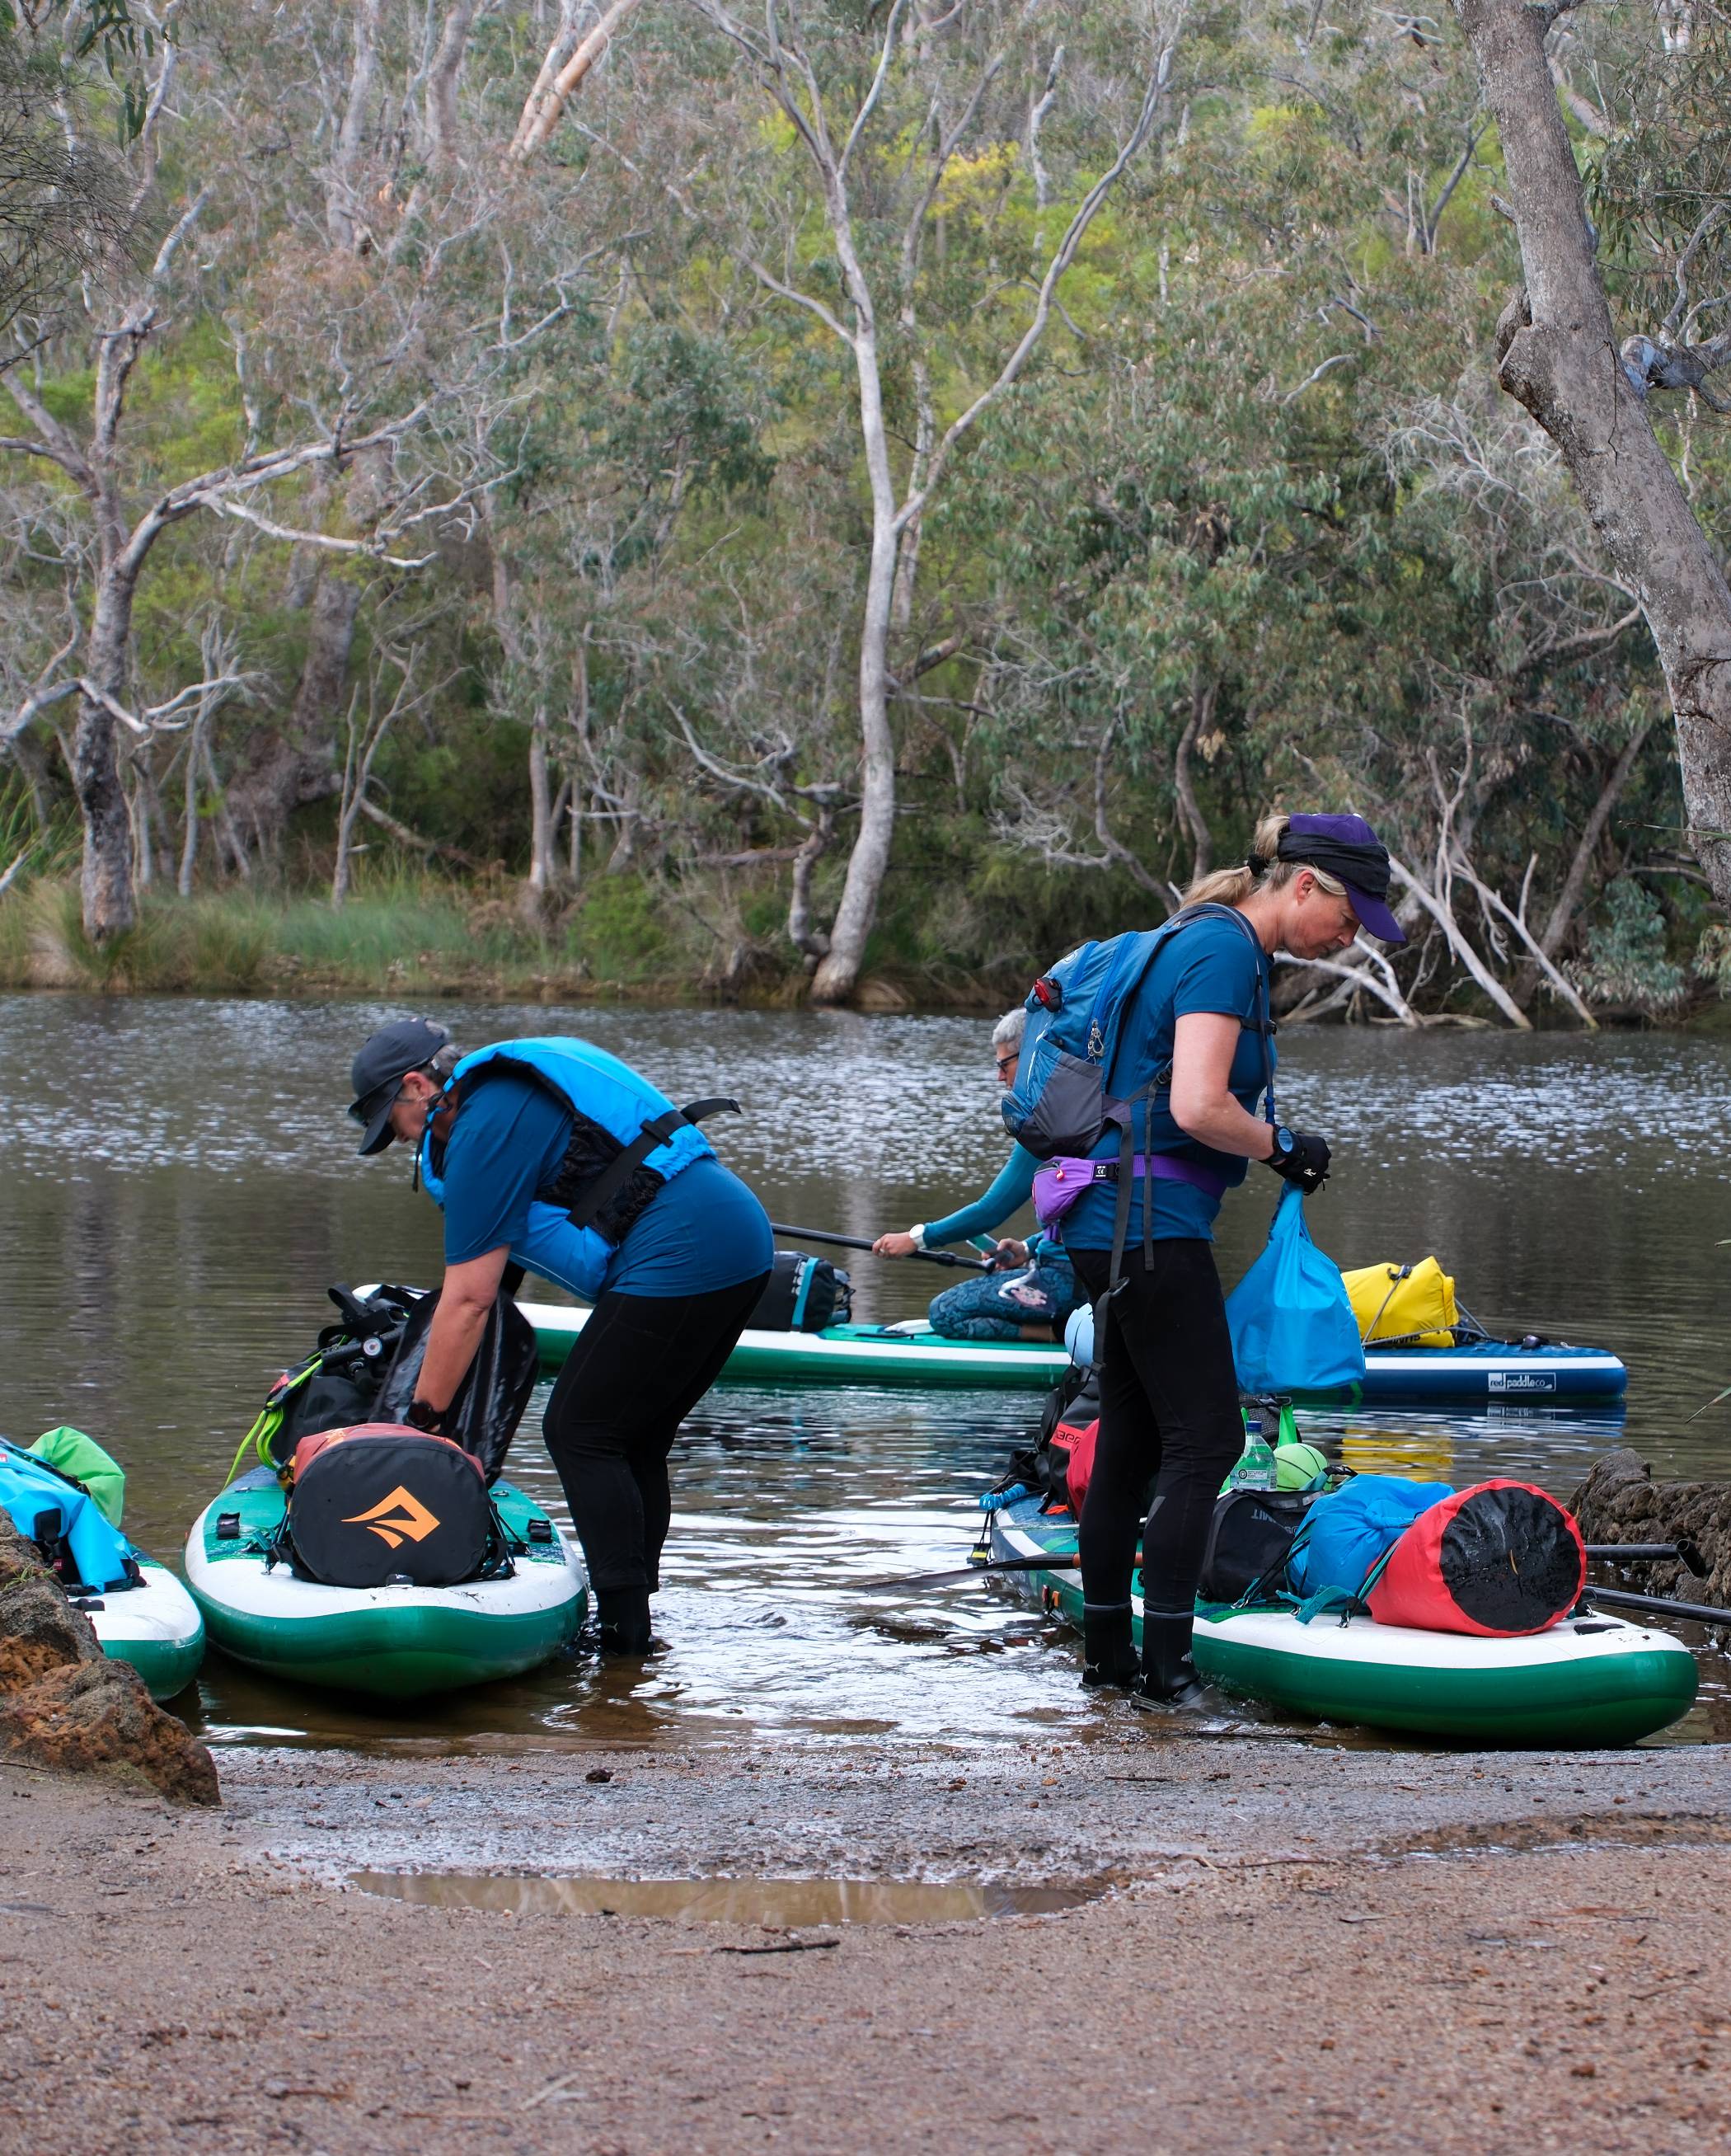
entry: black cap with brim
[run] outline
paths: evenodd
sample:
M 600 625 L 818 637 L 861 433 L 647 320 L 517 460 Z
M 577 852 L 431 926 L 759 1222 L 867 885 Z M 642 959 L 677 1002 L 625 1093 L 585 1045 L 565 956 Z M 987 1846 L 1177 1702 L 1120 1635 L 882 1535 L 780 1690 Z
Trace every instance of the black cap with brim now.
M 368 1157 L 384 1149 L 392 1140 L 389 1118 L 407 1074 L 427 1065 L 451 1038 L 449 1029 L 423 1018 L 397 1020 L 372 1034 L 355 1057 L 351 1077 L 356 1097 L 348 1108 L 348 1115 L 363 1126 L 365 1134 L 357 1152 Z

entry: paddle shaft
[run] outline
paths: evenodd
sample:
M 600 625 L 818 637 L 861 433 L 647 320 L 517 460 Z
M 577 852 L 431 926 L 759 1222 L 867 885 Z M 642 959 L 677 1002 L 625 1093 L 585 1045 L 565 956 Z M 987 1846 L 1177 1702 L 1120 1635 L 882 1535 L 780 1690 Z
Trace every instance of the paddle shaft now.
M 1602 1602 L 1611 1605 L 1718 1626 L 1731 1625 L 1731 1609 L 1632 1592 L 1589 1585 L 1583 1599 L 1589 1602 Z
M 871 1253 L 875 1250 L 871 1240 L 772 1222 L 772 1234 Z M 991 1271 L 996 1269 L 986 1260 L 965 1257 L 952 1251 L 917 1250 L 911 1254 L 914 1257 L 945 1266 Z
M 1709 1568 L 1698 1546 L 1688 1540 L 1672 1543 L 1588 1544 L 1584 1546 L 1589 1558 L 1622 1561 L 1679 1561 L 1697 1577 L 1706 1577 Z
M 995 1573 L 1077 1568 L 1080 1558 L 1074 1554 L 1054 1557 L 1027 1557 L 993 1560 L 938 1572 L 914 1575 L 902 1575 L 860 1583 L 861 1591 L 878 1591 L 958 1582 Z

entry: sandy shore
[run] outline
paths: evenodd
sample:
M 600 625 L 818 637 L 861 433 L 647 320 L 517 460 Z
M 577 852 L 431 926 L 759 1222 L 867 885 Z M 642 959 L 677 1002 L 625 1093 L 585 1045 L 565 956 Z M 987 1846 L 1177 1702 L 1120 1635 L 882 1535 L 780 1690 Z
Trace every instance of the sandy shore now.
M 1723 2150 L 1731 2089 L 1731 1804 L 1718 1748 L 1527 1757 L 1338 1750 L 1242 1735 L 1175 1736 L 1124 1709 L 1095 1743 L 990 1752 L 878 1747 L 377 1757 L 284 1750 L 224 1754 L 225 1810 L 202 1815 L 28 1772 L 0 1769 L 9 1830 L 0 1890 L 0 2148 L 43 2156 L 129 2156 L 205 2143 L 215 2150 L 702 2152 L 750 2148 L 1213 2151 Z M 695 1872 L 1058 1882 L 1095 1896 L 1062 1914 L 817 1929 L 415 1906 L 346 1884 L 356 1870 L 418 1867 L 672 1877 Z

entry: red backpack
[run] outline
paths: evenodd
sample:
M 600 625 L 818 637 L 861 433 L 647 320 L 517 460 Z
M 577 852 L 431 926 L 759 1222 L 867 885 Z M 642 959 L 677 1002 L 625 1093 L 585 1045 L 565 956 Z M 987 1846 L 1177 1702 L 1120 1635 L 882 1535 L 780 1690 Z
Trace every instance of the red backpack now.
M 1544 1491 L 1518 1481 L 1493 1479 L 1452 1495 L 1421 1512 L 1397 1538 L 1380 1572 L 1361 1592 L 1374 1620 L 1383 1624 L 1493 1637 L 1512 1637 L 1539 1632 L 1559 1622 L 1578 1602 L 1585 1584 L 1586 1560 L 1582 1538 L 1574 1517 Z

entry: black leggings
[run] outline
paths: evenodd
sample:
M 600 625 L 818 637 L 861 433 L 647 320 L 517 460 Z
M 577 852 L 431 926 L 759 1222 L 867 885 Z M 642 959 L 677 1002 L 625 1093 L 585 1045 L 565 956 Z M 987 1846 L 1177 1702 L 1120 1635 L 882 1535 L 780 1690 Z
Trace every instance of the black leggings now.
M 1084 1600 L 1098 1609 L 1124 1604 L 1129 1596 L 1139 1522 L 1149 1502 L 1142 1561 L 1145 1611 L 1175 1620 L 1160 1628 L 1171 1656 L 1188 1650 L 1188 1630 L 1208 1526 L 1219 1486 L 1243 1448 L 1243 1427 L 1223 1297 L 1209 1241 L 1201 1239 L 1156 1240 L 1149 1268 L 1139 1248 L 1126 1252 L 1121 1291 L 1111 1299 L 1102 1352 L 1100 1430 L 1078 1535 Z M 1096 1301 L 1106 1288 L 1110 1260 L 1104 1250 L 1071 1251 L 1078 1278 Z M 1145 1666 L 1154 1660 L 1145 1643 Z
M 682 1421 L 716 1378 L 761 1296 L 767 1274 L 706 1294 L 659 1298 L 606 1292 L 598 1299 L 555 1384 L 544 1418 L 544 1435 L 563 1487 L 596 1593 L 621 1589 L 654 1591 L 671 1510 L 668 1459 Z

